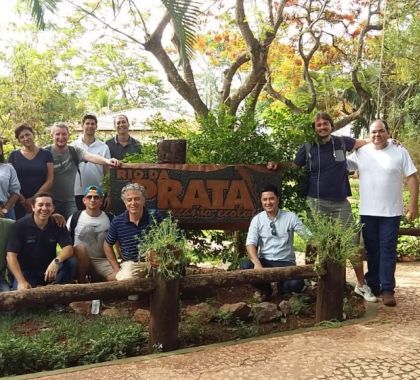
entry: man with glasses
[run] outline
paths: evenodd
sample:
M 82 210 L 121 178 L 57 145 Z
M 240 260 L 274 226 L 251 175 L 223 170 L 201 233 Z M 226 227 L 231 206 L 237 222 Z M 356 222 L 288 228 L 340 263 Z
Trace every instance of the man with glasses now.
M 91 185 L 84 189 L 83 194 L 83 203 L 86 210 L 76 212 L 67 220 L 67 227 L 73 239 L 74 253 L 77 258 L 76 278 L 80 284 L 87 282 L 87 276 L 94 280 L 102 280 L 111 281 L 115 280 L 116 273 L 107 259 L 104 252 L 103 245 L 109 229 L 112 218 L 112 214 L 106 213 L 101 210 L 104 197 L 103 191 L 99 186 Z
M 241 269 L 257 269 L 277 267 L 283 267 L 296 265 L 296 260 L 293 245 L 293 237 L 295 230 L 299 235 L 307 236 L 309 233 L 307 229 L 299 219 L 297 215 L 292 212 L 281 210 L 279 208 L 279 193 L 277 188 L 273 185 L 267 185 L 261 192 L 261 203 L 264 210 L 256 215 L 255 215 L 250 224 L 246 241 L 246 247 L 249 259 L 242 264 Z M 301 292 L 305 282 L 301 279 L 292 279 L 277 283 L 278 294 L 296 292 Z M 263 301 L 269 299 L 272 294 L 272 288 L 270 283 L 254 285 L 258 290 L 256 297 Z

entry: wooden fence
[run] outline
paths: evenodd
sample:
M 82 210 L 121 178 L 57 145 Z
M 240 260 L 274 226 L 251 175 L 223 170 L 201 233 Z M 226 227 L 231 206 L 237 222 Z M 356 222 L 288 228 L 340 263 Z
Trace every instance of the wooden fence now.
M 0 310 L 10 310 L 57 303 L 69 303 L 75 301 L 124 297 L 134 294 L 138 294 L 143 297 L 149 294 L 150 298 L 149 349 L 152 353 L 156 346 L 162 347 L 163 352 L 178 348 L 178 336 L 180 312 L 180 294 L 183 290 L 213 287 L 225 287 L 242 284 L 254 284 L 264 282 L 275 282 L 292 278 L 308 279 L 318 276 L 313 265 L 303 265 L 281 268 L 267 268 L 259 270 L 243 270 L 205 274 L 190 275 L 174 280 L 168 280 L 156 272 L 149 278 L 142 278 L 120 281 L 86 284 L 53 285 L 24 290 L 0 293 Z M 316 322 L 333 319 L 342 320 L 345 277 L 345 269 L 335 265 L 329 264 L 319 279 L 316 312 Z

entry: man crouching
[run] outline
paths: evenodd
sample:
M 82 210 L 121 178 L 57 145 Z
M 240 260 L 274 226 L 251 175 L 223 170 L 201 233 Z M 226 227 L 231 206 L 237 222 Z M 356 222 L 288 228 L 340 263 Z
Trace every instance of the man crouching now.
M 59 227 L 51 217 L 54 211 L 54 201 L 52 195 L 46 191 L 33 195 L 32 206 L 33 212 L 18 220 L 11 226 L 7 244 L 7 261 L 8 267 L 14 277 L 12 290 L 22 290 L 49 284 L 66 284 L 72 281 L 75 273 L 76 263 L 73 253 L 72 240 L 69 233 L 65 227 Z M 56 248 L 58 243 L 62 250 L 57 254 Z

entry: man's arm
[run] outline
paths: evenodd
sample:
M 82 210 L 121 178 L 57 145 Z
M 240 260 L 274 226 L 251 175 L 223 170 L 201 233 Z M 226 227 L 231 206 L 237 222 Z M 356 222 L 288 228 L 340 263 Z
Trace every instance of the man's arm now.
M 410 199 L 408 205 L 408 211 L 406 215 L 408 220 L 412 221 L 416 219 L 418 215 L 418 208 L 419 186 L 419 181 L 418 177 L 417 172 L 416 172 L 407 177 L 406 181 L 408 190 L 410 194 Z
M 263 269 L 263 266 L 262 266 L 260 261 L 258 255 L 257 247 L 254 245 L 247 245 L 246 247 L 248 255 L 250 260 L 254 265 L 254 269 Z
M 119 271 L 120 269 L 120 267 L 116 259 L 116 257 L 113 248 L 110 244 L 105 241 L 104 242 L 103 247 L 104 253 L 112 268 L 115 273 Z
M 46 282 L 50 282 L 55 280 L 57 276 L 57 273 L 60 267 L 59 263 L 56 263 L 55 258 L 54 258 L 49 265 L 46 270 L 44 276 L 45 274 L 45 280 Z M 61 251 L 57 257 L 58 258 L 60 263 L 61 263 L 73 256 L 73 246 L 71 245 L 65 245 L 67 246 L 63 247 Z
M 21 268 L 17 258 L 17 253 L 13 252 L 7 252 L 7 257 L 6 255 L 7 263 L 8 267 L 11 272 L 15 278 L 17 282 L 17 290 L 31 289 L 31 285 L 28 283 L 21 270 Z
M 120 164 L 118 160 L 114 158 L 110 158 L 110 159 L 94 154 L 86 152 L 83 157 L 84 160 L 95 164 L 104 165 L 108 165 L 112 167 L 116 167 L 120 166 Z

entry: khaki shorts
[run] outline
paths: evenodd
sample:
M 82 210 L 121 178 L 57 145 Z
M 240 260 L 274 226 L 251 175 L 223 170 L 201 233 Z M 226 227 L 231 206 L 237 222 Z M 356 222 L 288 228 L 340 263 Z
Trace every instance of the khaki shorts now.
M 112 266 L 110 265 L 109 261 L 105 258 L 90 258 L 91 264 L 91 266 L 94 272 L 99 276 L 104 278 L 104 279 L 113 272 Z

